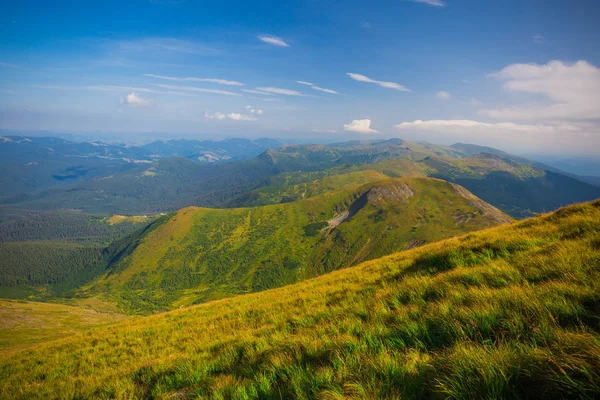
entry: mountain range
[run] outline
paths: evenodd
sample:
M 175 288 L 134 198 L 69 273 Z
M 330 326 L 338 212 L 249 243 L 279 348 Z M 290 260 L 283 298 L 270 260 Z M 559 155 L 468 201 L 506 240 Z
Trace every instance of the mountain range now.
M 127 170 L 94 177 L 65 187 L 57 186 L 44 190 L 11 195 L 11 191 L 3 191 L 4 196 L 0 200 L 0 214 L 4 220 L 32 211 L 71 209 L 91 213 L 131 214 L 135 215 L 168 212 L 187 206 L 221 207 L 232 202 L 234 198 L 250 191 L 267 187 L 287 173 L 287 178 L 298 184 L 310 172 L 322 171 L 326 174 L 335 174 L 367 169 L 378 170 L 391 177 L 399 177 L 409 173 L 413 176 L 434 177 L 458 183 L 486 201 L 515 217 L 525 217 L 579 201 L 589 200 L 600 196 L 600 188 L 571 176 L 534 162 L 504 153 L 474 146 L 457 145 L 450 147 L 392 139 L 383 141 L 350 142 L 326 146 L 316 145 L 290 145 L 264 151 L 258 156 L 245 160 L 216 163 L 203 163 L 177 156 L 127 166 Z

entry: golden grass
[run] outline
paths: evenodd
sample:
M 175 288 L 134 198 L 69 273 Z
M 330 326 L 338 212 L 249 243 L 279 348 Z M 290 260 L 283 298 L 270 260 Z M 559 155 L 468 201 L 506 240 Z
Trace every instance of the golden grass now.
M 130 222 L 135 224 L 144 222 L 148 221 L 148 217 L 146 216 L 129 216 L 117 215 L 113 215 L 110 217 L 106 217 L 106 222 L 110 224 L 111 225 L 116 225 L 125 222 Z
M 12 355 L 0 361 L 0 398 L 183 398 L 194 397 L 219 399 L 284 398 L 355 398 L 359 399 L 426 398 L 472 399 L 483 398 L 594 398 L 600 396 L 600 201 L 565 208 L 555 213 L 437 243 L 368 262 L 290 286 L 222 300 L 95 329 Z
M 104 313 L 65 305 L 33 302 L 0 300 L 0 355 L 5 355 L 40 343 L 72 335 L 92 327 L 117 322 L 128 318 L 122 314 L 110 313 Z

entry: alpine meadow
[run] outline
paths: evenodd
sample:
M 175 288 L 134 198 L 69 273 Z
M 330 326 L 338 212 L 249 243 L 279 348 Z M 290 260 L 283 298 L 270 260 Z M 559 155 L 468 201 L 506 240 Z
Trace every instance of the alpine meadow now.
M 600 398 L 600 27 L 599 1 L 509 0 L 498 2 L 471 0 L 333 1 L 147 0 L 98 2 L 21 0 L 0 5 L 0 399 L 208 399 L 223 400 L 288 399 L 310 400 L 361 399 L 539 400 Z

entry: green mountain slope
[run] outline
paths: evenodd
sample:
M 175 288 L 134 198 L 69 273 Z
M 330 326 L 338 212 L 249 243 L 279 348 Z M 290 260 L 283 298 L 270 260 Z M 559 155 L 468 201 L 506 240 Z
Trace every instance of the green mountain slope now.
M 455 238 L 361 264 L 287 287 L 222 300 L 154 316 L 139 318 L 40 346 L 0 360 L 0 398 L 186 398 L 404 398 L 597 398 L 600 394 L 600 201 L 563 208 L 555 213 Z
M 0 198 L 0 218 L 8 219 L 20 209 L 44 210 L 75 209 L 90 213 L 141 214 L 168 212 L 188 206 L 234 207 L 275 203 L 303 198 L 304 191 L 290 192 L 282 187 L 314 181 L 316 172 L 326 171 L 321 177 L 370 169 L 378 171 L 392 177 L 430 176 L 458 183 L 486 201 L 515 217 L 526 217 L 577 202 L 588 201 L 600 196 L 600 188 L 563 174 L 541 168 L 539 164 L 498 151 L 494 154 L 477 153 L 473 146 L 455 148 L 393 139 L 384 141 L 351 142 L 329 146 L 295 145 L 267 151 L 249 160 L 211 165 L 201 164 L 179 157 L 164 159 L 139 167 L 132 171 L 105 176 L 65 189 L 53 189 L 38 193 Z M 319 190 L 314 190 L 310 195 L 320 194 Z
M 345 188 L 297 202 L 251 208 L 226 209 L 186 208 L 150 227 L 144 237 L 129 246 L 128 255 L 113 260 L 107 274 L 96 280 L 81 293 L 119 302 L 124 310 L 143 312 L 166 309 L 284 285 L 414 246 L 510 221 L 510 218 L 457 185 L 432 178 L 387 179 L 361 186 L 355 182 Z
M 81 243 L 107 244 L 131 233 L 152 221 L 153 216 L 140 216 L 128 217 L 116 215 L 115 216 L 93 215 L 69 211 L 52 211 L 28 215 L 17 220 L 0 224 L 0 242 L 47 241 L 65 241 Z
M 358 173 L 367 170 L 375 171 L 390 177 L 425 177 L 430 176 L 460 184 L 481 198 L 515 218 L 521 218 L 556 209 L 562 206 L 599 197 L 600 188 L 569 176 L 540 168 L 537 164 L 528 160 L 518 161 L 512 156 L 502 157 L 493 154 L 481 153 L 467 157 L 454 159 L 446 157 L 422 154 L 421 159 L 398 158 L 386 160 L 373 164 L 345 165 L 310 173 L 296 172 L 280 174 L 261 182 L 260 187 L 236 197 L 225 203 L 226 207 L 239 207 L 263 205 L 291 201 L 326 192 L 337 185 L 342 185 L 345 179 L 344 174 L 354 172 L 357 178 L 368 180 L 368 176 Z M 319 179 L 326 179 L 327 184 L 321 183 Z
M 197 163 L 185 158 L 177 157 L 159 160 L 151 164 L 138 167 L 136 170 L 118 174 L 109 175 L 65 189 L 53 189 L 38 193 L 0 198 L 0 204 L 4 205 L 2 213 L 7 214 L 13 208 L 38 210 L 75 209 L 91 213 L 130 214 L 143 214 L 170 211 L 188 206 L 216 206 L 255 187 L 259 182 L 283 172 L 298 171 L 315 171 L 339 165 L 373 163 L 383 160 L 411 154 L 409 150 L 397 144 L 377 143 L 356 148 L 339 148 L 312 145 L 300 146 L 286 146 L 276 150 L 269 150 L 252 159 L 238 162 L 222 163 L 217 165 Z

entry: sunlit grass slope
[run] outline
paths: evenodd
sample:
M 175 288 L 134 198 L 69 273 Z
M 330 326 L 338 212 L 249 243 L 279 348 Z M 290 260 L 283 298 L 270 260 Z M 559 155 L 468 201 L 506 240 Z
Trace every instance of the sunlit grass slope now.
M 99 328 L 0 360 L 0 398 L 188 398 L 328 398 L 449 398 L 453 399 L 506 398 L 596 398 L 600 393 L 600 201 L 563 208 L 556 213 L 459 237 L 368 262 L 290 286 L 214 302 Z
M 17 301 L 8 301 L 0 300 L 0 354 L 13 352 L 35 344 L 68 336 L 89 328 L 95 326 L 112 323 L 126 319 L 124 315 L 112 313 L 105 313 L 57 304 Z
M 118 302 L 123 310 L 139 313 L 170 309 L 238 294 L 258 291 L 285 285 L 407 248 L 507 222 L 511 219 L 472 195 L 463 188 L 437 179 L 386 179 L 360 186 L 355 175 L 337 177 L 344 178 L 348 184 L 344 188 L 296 202 L 250 208 L 227 209 L 187 208 L 181 210 L 147 234 L 133 249 L 130 255 L 111 267 L 106 274 L 81 291 L 81 295 L 101 297 Z M 319 188 L 328 186 L 329 179 L 318 181 Z M 380 175 L 369 170 L 371 179 Z

